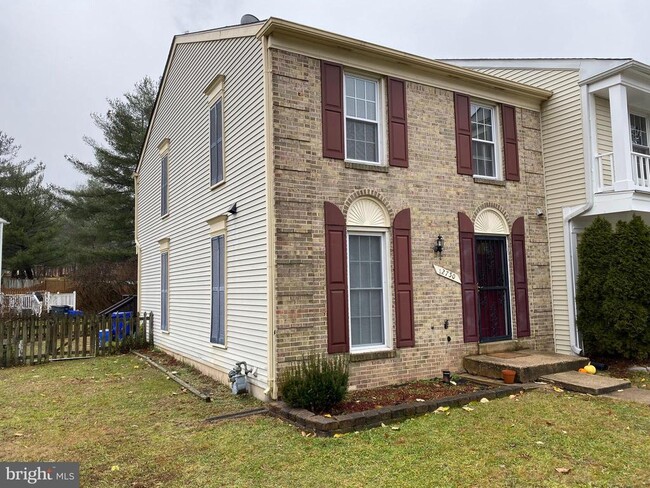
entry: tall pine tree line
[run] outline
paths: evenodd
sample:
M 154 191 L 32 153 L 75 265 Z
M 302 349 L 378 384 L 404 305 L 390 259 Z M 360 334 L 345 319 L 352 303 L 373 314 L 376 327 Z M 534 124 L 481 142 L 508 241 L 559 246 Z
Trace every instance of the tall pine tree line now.
M 95 162 L 84 162 L 73 156 L 66 156 L 69 162 L 82 173 L 88 176 L 88 183 L 74 190 L 61 189 L 67 224 L 65 237 L 72 257 L 77 264 L 86 265 L 104 262 L 122 262 L 135 257 L 134 236 L 134 182 L 132 177 L 137 165 L 155 101 L 157 88 L 150 78 L 146 77 L 135 85 L 133 91 L 124 94 L 123 99 L 108 99 L 109 109 L 105 115 L 92 114 L 93 121 L 103 134 L 104 144 L 89 138 L 83 139 L 93 150 Z

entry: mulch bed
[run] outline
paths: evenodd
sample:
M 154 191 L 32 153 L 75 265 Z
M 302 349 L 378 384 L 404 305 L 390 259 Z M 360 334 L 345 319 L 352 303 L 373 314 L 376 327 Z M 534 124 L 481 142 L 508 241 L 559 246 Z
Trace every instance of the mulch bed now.
M 629 371 L 629 368 L 635 366 L 650 366 L 650 361 L 641 361 L 628 359 L 617 357 L 594 356 L 590 357 L 592 364 L 599 363 L 606 367 L 605 371 L 611 376 L 619 378 L 629 378 L 632 372 Z
M 423 400 L 440 399 L 455 396 L 460 394 L 490 389 L 490 387 L 461 380 L 455 384 L 445 383 L 438 379 L 421 380 L 403 384 L 364 390 L 349 392 L 344 401 L 332 409 L 331 414 L 338 415 L 377 409 L 387 406 L 417 402 Z

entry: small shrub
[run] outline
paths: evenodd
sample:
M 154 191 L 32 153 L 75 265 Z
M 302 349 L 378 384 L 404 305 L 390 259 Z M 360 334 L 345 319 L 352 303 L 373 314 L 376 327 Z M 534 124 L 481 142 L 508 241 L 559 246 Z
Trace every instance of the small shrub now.
M 347 391 L 349 376 L 348 362 L 347 358 L 339 356 L 311 355 L 295 363 L 285 370 L 281 376 L 279 386 L 280 395 L 287 404 L 295 408 L 304 408 L 318 414 L 328 411 L 335 405 L 342 401 Z

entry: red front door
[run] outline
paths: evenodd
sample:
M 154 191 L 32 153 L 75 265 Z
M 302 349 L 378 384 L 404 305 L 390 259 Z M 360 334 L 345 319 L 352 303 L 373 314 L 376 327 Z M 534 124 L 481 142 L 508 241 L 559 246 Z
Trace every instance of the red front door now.
M 506 241 L 505 237 L 499 237 L 477 236 L 475 244 L 476 262 L 476 273 L 478 288 L 478 306 L 479 338 L 480 342 L 486 342 L 511 338 L 509 295 Z

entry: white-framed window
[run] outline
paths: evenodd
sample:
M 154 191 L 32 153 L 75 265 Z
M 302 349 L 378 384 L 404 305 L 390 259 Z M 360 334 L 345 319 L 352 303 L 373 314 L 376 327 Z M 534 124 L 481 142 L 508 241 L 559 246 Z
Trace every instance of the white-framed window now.
M 226 282 L 227 278 L 227 253 L 226 232 L 227 217 L 223 215 L 219 215 L 206 221 L 210 229 L 211 261 L 211 320 L 210 341 L 213 345 L 226 348 L 226 318 L 227 296 Z
M 161 157 L 161 216 L 167 215 L 169 211 L 168 208 L 168 153 Z
M 648 124 L 647 117 L 640 115 L 630 113 L 630 126 L 632 146 L 632 151 L 636 153 L 645 154 L 650 154 L 650 147 L 648 143 Z
M 223 135 L 223 105 L 222 98 L 218 98 L 214 104 L 210 107 L 210 157 L 211 179 L 211 185 L 215 185 L 221 183 L 224 179 L 224 158 Z
M 351 352 L 390 348 L 392 344 L 389 328 L 389 300 L 387 242 L 387 232 L 374 229 L 370 231 L 352 228 L 348 232 L 348 269 L 349 291 L 350 346 Z
M 344 102 L 345 124 L 345 158 L 350 161 L 375 164 L 380 164 L 382 156 L 382 121 L 381 84 L 380 80 L 354 73 L 344 72 Z
M 161 330 L 167 332 L 169 328 L 168 318 L 169 312 L 169 296 L 168 292 L 169 286 L 169 251 L 165 251 L 161 253 L 161 285 L 160 308 L 160 326 Z
M 158 145 L 159 152 L 161 159 L 161 195 L 160 199 L 161 205 L 160 209 L 161 211 L 161 217 L 167 216 L 169 212 L 168 198 L 169 190 L 169 154 L 170 140 L 166 138 Z
M 211 327 L 210 342 L 220 345 L 225 345 L 225 280 L 226 276 L 225 269 L 225 234 L 215 235 L 211 240 L 212 258 L 212 290 L 211 301 L 212 305 L 211 316 Z
M 209 134 L 210 156 L 210 183 L 212 187 L 218 186 L 225 181 L 225 159 L 224 136 L 224 93 L 225 77 L 223 74 L 219 74 L 210 82 L 204 91 L 209 109 Z
M 474 175 L 480 177 L 498 179 L 500 176 L 498 141 L 497 107 L 472 101 L 470 112 L 471 118 L 472 152 Z

